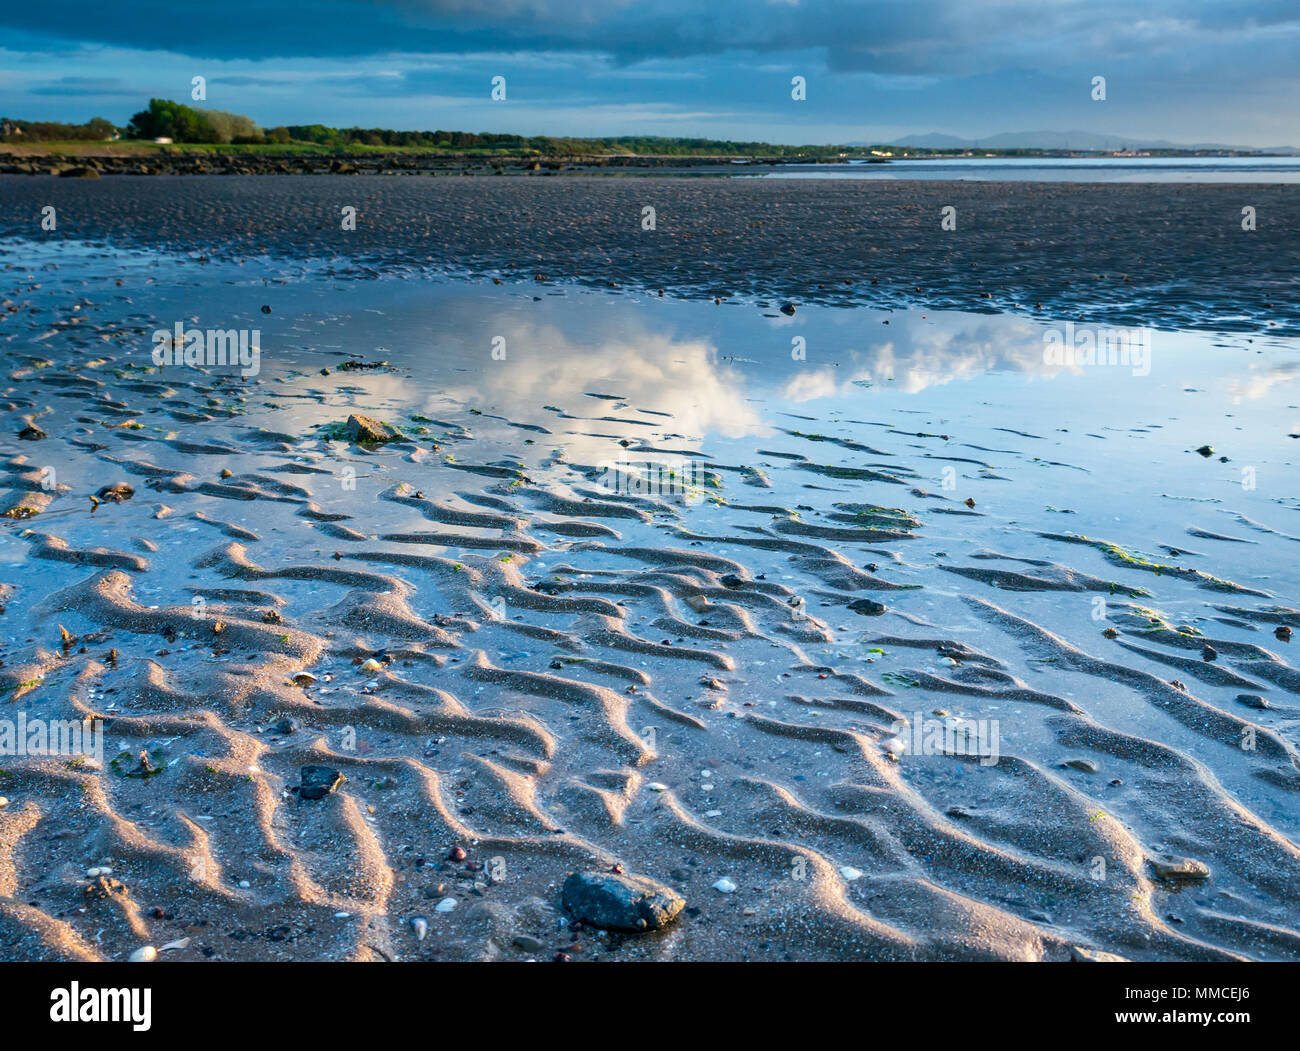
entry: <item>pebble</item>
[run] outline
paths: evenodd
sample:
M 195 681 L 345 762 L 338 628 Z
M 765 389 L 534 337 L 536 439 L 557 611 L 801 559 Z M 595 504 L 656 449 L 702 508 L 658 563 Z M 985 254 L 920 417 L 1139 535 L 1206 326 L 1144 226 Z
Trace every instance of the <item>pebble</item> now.
M 446 897 L 441 900 L 436 907 L 436 911 L 440 913 L 448 913 L 454 910 L 457 906 L 457 900 L 450 897 Z
M 1099 768 L 1095 762 L 1091 760 L 1079 758 L 1075 758 L 1064 761 L 1063 766 L 1087 773 L 1092 774 L 1097 773 Z
M 417 941 L 423 941 L 427 935 L 429 926 L 427 918 L 423 916 L 415 916 L 410 921 Z
M 672 922 L 685 905 L 685 901 L 670 888 L 649 878 L 618 873 L 590 872 L 573 872 L 565 879 L 562 890 L 562 903 L 569 914 L 579 923 L 607 930 L 638 932 L 661 928 Z
M 842 877 L 848 881 L 854 881 L 860 878 L 863 874 L 861 871 L 850 866 L 842 866 L 839 871 Z
M 543 951 L 545 947 L 542 941 L 534 937 L 527 935 L 518 935 L 513 940 L 513 945 L 525 952 L 535 953 Z
M 318 765 L 305 765 L 300 770 L 301 783 L 299 799 L 318 800 L 335 791 L 347 779 L 338 771 L 329 767 Z
M 875 616 L 884 614 L 888 608 L 885 604 L 868 599 L 863 598 L 854 601 L 848 604 L 848 609 L 859 614 L 869 616 Z
M 86 875 L 91 878 L 96 878 L 102 876 L 107 876 L 112 874 L 112 868 L 107 866 L 92 867 L 87 869 Z
M 1271 707 L 1270 702 L 1260 695 L 1243 693 L 1237 695 L 1235 699 L 1239 703 L 1249 707 L 1262 710 Z
M 372 657 L 368 659 L 360 665 L 360 671 L 370 673 L 381 671 L 384 667 L 381 663 Z
M 1156 854 L 1149 858 L 1153 870 L 1158 877 L 1168 881 L 1209 879 L 1210 871 L 1206 864 L 1198 860 L 1170 854 Z
M 733 893 L 738 889 L 736 884 L 724 876 L 712 884 L 712 888 L 722 893 L 727 894 Z
M 157 957 L 158 951 L 154 946 L 146 945 L 133 952 L 129 958 L 130 962 L 153 962 Z
M 663 792 L 669 790 L 667 785 L 656 782 L 651 782 L 646 785 L 647 790 L 655 792 Z

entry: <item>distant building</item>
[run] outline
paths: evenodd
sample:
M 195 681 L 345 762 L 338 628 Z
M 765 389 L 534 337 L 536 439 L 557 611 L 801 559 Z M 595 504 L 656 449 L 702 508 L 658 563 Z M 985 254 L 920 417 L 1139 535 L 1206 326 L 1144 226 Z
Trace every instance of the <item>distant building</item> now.
M 0 137 L 7 137 L 11 136 L 22 135 L 22 129 L 8 119 L 0 118 Z

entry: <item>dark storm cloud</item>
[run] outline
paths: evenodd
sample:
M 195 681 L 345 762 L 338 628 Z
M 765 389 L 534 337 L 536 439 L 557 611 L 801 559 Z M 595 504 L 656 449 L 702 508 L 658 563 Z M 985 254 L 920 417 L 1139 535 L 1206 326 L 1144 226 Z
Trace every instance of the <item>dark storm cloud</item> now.
M 0 47 L 9 55 L 7 83 L 0 77 L 0 112 L 61 119 L 76 99 L 81 117 L 120 110 L 126 83 L 137 98 L 186 96 L 192 74 L 205 74 L 224 106 L 269 123 L 330 122 L 388 126 L 471 125 L 558 134 L 655 132 L 741 138 L 817 135 L 817 141 L 857 141 L 866 136 L 936 130 L 975 136 L 1035 128 L 1086 128 L 1100 133 L 1274 145 L 1300 141 L 1300 0 L 444 0 L 225 0 L 219 2 L 49 0 L 0 8 Z M 486 108 L 488 79 L 499 73 L 510 76 L 510 108 Z M 808 107 L 792 111 L 788 80 L 795 73 L 808 77 Z M 1101 74 L 1110 84 L 1107 104 L 1098 108 L 1088 95 L 1092 76 Z
M 91 0 L 53 0 L 43 4 L 10 5 L 0 18 L 5 27 L 62 39 L 171 51 L 211 59 L 350 57 L 398 52 L 581 51 L 607 55 L 622 63 L 747 51 L 763 55 L 810 49 L 824 50 L 832 69 L 950 74 L 960 69 L 988 69 L 1115 55 L 1138 55 L 1212 44 L 1224 70 L 1246 58 L 1268 32 L 1300 25 L 1300 6 L 1293 0 L 1254 0 L 1231 4 L 1185 0 L 1009 0 L 989 4 L 964 0 L 805 0 L 794 2 L 668 0 L 652 3 L 615 0 L 385 0 L 379 3 L 333 0 L 308 4 L 286 0 L 228 0 L 214 5 L 141 0 L 107 7 Z

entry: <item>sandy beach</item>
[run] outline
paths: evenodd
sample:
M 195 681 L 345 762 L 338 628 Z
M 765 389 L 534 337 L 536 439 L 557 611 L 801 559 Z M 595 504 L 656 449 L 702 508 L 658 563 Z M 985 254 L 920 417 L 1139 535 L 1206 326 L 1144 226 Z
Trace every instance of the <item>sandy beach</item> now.
M 84 180 L 0 176 L 0 337 L 6 349 L 0 574 L 0 720 L 103 720 L 102 758 L 6 754 L 0 765 L 0 946 L 8 960 L 120 960 L 150 945 L 172 960 L 1300 960 L 1300 669 L 1296 667 L 1300 336 L 1295 195 L 1284 186 L 1077 185 L 620 178 L 155 177 Z M 568 880 L 586 873 L 645 879 L 662 908 L 628 931 L 586 916 Z M 1050 358 L 1055 335 L 1131 326 L 1146 333 L 1141 357 L 1109 365 Z M 164 355 L 190 331 L 243 333 L 259 355 L 220 364 Z M 1258 208 L 1258 230 L 1241 230 L 1242 205 Z

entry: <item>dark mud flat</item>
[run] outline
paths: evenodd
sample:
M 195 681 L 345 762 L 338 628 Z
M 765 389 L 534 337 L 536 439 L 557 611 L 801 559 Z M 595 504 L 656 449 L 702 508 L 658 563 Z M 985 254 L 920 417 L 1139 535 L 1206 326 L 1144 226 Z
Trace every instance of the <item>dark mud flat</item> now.
M 346 280 L 277 255 L 231 265 L 67 244 L 0 247 L 0 335 L 6 359 L 0 453 L 0 715 L 108 721 L 103 763 L 26 755 L 0 760 L 0 954 L 13 959 L 124 959 L 148 944 L 175 960 L 667 960 L 1299 960 L 1300 672 L 1286 629 L 1300 628 L 1297 340 L 1170 333 L 1154 344 L 1150 374 L 1045 367 L 1041 327 L 1020 317 L 801 306 L 797 314 L 586 290 L 426 280 Z M 152 366 L 150 332 L 175 323 L 261 330 L 261 373 Z M 613 876 L 616 866 L 642 882 L 600 904 L 613 932 L 574 923 L 573 873 Z M 399 433 L 386 445 L 348 442 L 345 421 L 360 412 Z M 690 489 L 610 484 L 659 464 Z M 997 757 L 965 748 L 968 729 L 997 729 Z M 914 748 L 914 729 L 941 733 L 934 749 Z M 806 337 L 807 359 L 791 358 L 791 335 Z
M 0 231 L 9 236 L 88 239 L 116 245 L 158 246 L 227 259 L 269 254 L 287 259 L 322 258 L 362 275 L 428 268 L 543 283 L 569 281 L 707 297 L 760 296 L 824 303 L 909 304 L 1058 317 L 1109 325 L 1300 334 L 1300 298 L 1294 294 L 1300 265 L 1300 197 L 1287 185 L 1132 185 L 821 180 L 811 181 L 587 177 L 415 178 L 364 175 L 343 177 L 109 177 L 90 181 L 0 175 Z M 58 231 L 40 231 L 41 207 L 58 208 Z M 939 212 L 948 205 L 957 208 L 957 231 L 942 231 Z M 341 230 L 340 208 L 357 208 L 357 230 Z M 1257 230 L 1241 229 L 1244 206 L 1256 208 Z M 655 208 L 656 230 L 641 229 L 645 207 Z

